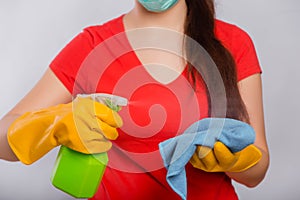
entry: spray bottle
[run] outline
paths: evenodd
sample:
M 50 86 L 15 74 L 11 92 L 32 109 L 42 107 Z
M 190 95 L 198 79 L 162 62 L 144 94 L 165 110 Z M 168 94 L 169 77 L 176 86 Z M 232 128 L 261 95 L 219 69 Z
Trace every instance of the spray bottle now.
M 68 148 L 69 147 L 61 146 L 56 160 L 51 178 L 52 184 L 57 188 L 63 191 L 76 198 L 89 198 L 93 197 L 97 190 L 100 183 L 105 170 L 106 166 L 108 162 L 108 158 L 107 153 L 91 154 L 90 155 L 81 153 Z M 128 102 L 126 98 L 121 97 L 113 95 L 101 93 L 96 93 L 94 94 L 80 95 L 80 97 L 85 98 L 91 98 L 94 100 L 104 104 L 111 108 L 113 110 L 118 112 L 122 106 L 126 106 Z

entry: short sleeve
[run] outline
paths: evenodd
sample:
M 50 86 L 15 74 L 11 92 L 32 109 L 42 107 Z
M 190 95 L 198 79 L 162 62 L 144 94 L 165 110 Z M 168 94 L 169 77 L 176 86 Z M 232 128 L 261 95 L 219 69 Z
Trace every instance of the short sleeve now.
M 232 54 L 236 62 L 237 73 L 237 77 L 238 81 L 239 81 L 248 77 L 254 74 L 261 73 L 262 73 L 262 70 L 260 66 L 256 51 L 254 45 L 253 41 L 247 33 L 241 29 L 237 27 L 236 26 L 233 32 L 232 49 Z
M 81 65 L 84 60 L 94 47 L 94 41 L 93 36 L 90 32 L 88 27 L 70 41 L 58 54 L 50 64 L 50 68 L 54 73 L 60 81 L 61 81 L 71 94 L 73 93 L 73 90 L 77 73 Z

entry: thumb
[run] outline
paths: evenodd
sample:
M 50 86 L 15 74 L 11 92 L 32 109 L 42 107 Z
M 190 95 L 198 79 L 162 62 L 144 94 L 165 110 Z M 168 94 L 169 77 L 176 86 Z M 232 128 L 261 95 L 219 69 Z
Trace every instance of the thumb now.
M 214 146 L 214 153 L 217 160 L 220 166 L 225 170 L 230 168 L 236 163 L 238 158 L 221 142 L 217 141 Z

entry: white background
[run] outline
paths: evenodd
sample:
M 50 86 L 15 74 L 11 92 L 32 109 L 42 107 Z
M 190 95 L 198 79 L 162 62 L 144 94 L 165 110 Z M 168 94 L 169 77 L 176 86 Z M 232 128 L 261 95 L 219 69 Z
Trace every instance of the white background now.
M 299 126 L 300 121 L 298 115 L 300 108 L 299 104 L 300 94 L 299 85 L 300 37 L 300 0 L 217 0 L 217 17 L 236 24 L 248 32 L 254 41 L 263 71 L 263 81 L 266 127 L 271 156 L 271 164 L 266 178 L 258 187 L 251 189 L 235 184 L 241 200 L 269 200 L 293 200 L 300 199 L 300 174 L 298 169 L 300 164 L 298 143 L 300 139 Z M 1 96 L 0 111 L 1 117 L 23 97 L 38 80 L 60 49 L 86 26 L 102 23 L 128 11 L 132 8 L 134 0 L 122 0 L 118 1 L 104 0 L 54 0 L 50 1 L 30 0 L 25 1 L 17 0 L 4 1 L 0 0 L 0 92 Z M 12 163 L 0 160 L 0 200 L 33 200 L 37 199 L 52 200 L 66 200 L 72 198 L 57 190 L 50 183 L 50 176 L 57 152 L 56 148 L 32 166 L 25 166 L 19 163 Z

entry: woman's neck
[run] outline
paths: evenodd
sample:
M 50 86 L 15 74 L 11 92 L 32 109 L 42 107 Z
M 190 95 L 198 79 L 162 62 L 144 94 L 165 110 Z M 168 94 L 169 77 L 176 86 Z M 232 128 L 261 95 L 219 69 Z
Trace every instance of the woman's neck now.
M 136 1 L 135 7 L 128 13 L 126 14 L 124 18 L 124 22 L 126 25 L 127 29 L 141 28 L 146 27 L 160 27 L 172 29 L 176 31 L 183 32 L 184 28 L 184 25 L 187 9 L 185 2 L 185 0 L 179 0 L 177 4 L 173 7 L 168 10 L 161 13 L 156 13 L 147 11 L 141 4 Z

